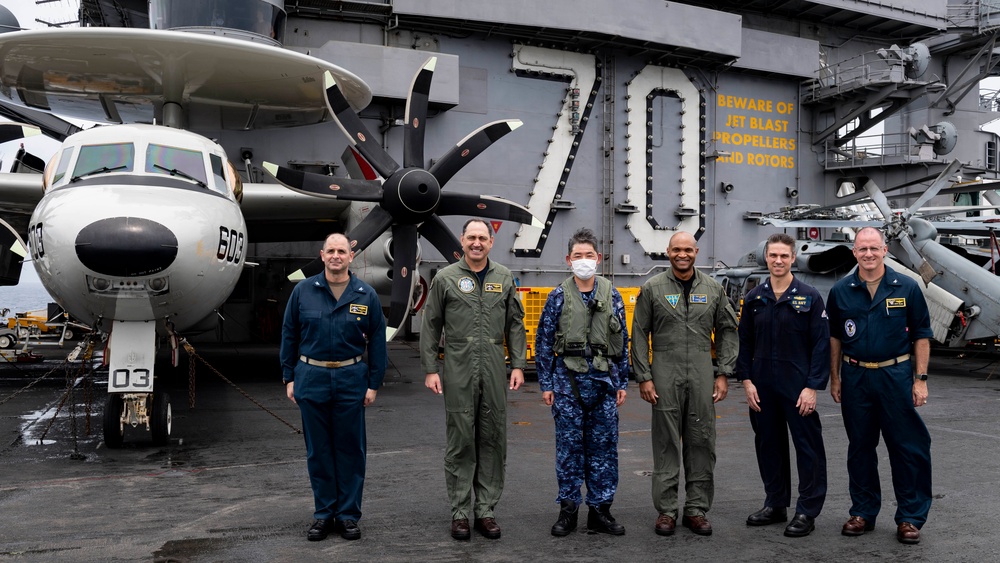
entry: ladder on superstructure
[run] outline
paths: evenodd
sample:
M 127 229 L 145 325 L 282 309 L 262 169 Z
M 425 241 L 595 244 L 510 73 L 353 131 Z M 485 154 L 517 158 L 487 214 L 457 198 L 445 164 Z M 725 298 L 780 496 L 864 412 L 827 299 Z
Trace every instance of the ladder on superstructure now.
M 614 283 L 614 222 L 615 214 L 614 207 L 615 157 L 615 97 L 616 87 L 615 66 L 614 57 L 605 55 L 602 60 L 603 70 L 603 78 L 602 82 L 604 89 L 602 100 L 603 110 L 602 122 L 603 130 L 602 150 L 603 154 L 602 179 L 602 227 L 601 238 L 603 242 L 603 251 L 604 255 L 602 273 Z

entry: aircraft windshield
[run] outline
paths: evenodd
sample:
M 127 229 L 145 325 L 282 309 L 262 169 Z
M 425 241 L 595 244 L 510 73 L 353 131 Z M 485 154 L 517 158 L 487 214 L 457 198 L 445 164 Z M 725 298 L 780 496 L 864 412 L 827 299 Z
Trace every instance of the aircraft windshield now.
M 147 150 L 145 172 L 177 176 L 191 180 L 203 187 L 207 187 L 207 181 L 204 157 L 201 152 L 154 144 L 150 144 Z
M 134 146 L 130 143 L 109 144 L 82 146 L 71 177 L 75 179 L 111 172 L 132 172 L 134 164 Z
M 152 29 L 205 28 L 225 28 L 245 31 L 282 42 L 285 28 L 286 13 L 271 0 L 153 0 L 150 4 L 150 20 Z

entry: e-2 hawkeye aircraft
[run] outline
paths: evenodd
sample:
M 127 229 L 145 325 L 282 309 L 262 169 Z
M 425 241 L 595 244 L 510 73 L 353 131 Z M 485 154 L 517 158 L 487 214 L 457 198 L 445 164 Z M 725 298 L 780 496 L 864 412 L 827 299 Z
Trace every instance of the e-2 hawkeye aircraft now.
M 234 289 L 245 263 L 249 233 L 259 242 L 296 239 L 296 228 L 315 233 L 315 223 L 336 219 L 345 225 L 355 251 L 361 252 L 384 232 L 391 229 L 394 254 L 388 258 L 394 277 L 369 280 L 381 294 L 390 293 L 389 337 L 407 317 L 418 272 L 418 232 L 450 259 L 459 259 L 461 245 L 438 216 L 460 214 L 539 224 L 523 206 L 495 197 L 441 193 L 441 186 L 474 157 L 521 123 L 509 120 L 488 124 L 461 141 L 429 170 L 423 170 L 424 127 L 434 58 L 418 71 L 407 102 L 407 134 L 402 168 L 372 138 L 355 113 L 371 101 L 370 88 L 353 73 L 322 60 L 269 45 L 210 35 L 154 30 L 90 28 L 16 32 L 0 35 L 0 102 L 113 125 L 95 127 L 67 137 L 41 175 L 0 174 L 0 217 L 5 223 L 1 278 L 17 281 L 25 246 L 45 288 L 68 313 L 93 327 L 108 348 L 109 392 L 104 418 L 104 441 L 110 448 L 122 444 L 125 425 L 147 427 L 155 444 L 166 443 L 171 431 L 171 409 L 168 394 L 154 391 L 154 361 L 158 338 L 169 341 L 176 362 L 179 335 L 214 327 L 216 311 Z M 196 126 L 243 130 L 316 124 L 335 119 L 363 160 L 367 160 L 385 181 L 308 176 L 269 165 L 279 179 L 302 193 L 274 184 L 244 183 L 220 144 L 185 129 Z

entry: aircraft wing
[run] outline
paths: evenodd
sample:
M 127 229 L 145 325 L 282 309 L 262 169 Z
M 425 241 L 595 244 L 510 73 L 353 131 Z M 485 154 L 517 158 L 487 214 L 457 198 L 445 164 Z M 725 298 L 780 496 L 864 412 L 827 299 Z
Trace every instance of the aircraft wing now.
M 248 237 L 251 242 L 275 242 L 321 240 L 330 233 L 338 230 L 342 232 L 346 229 L 346 214 L 350 208 L 351 201 L 315 197 L 296 192 L 279 184 L 259 183 L 248 183 L 243 185 L 242 211 L 248 227 Z

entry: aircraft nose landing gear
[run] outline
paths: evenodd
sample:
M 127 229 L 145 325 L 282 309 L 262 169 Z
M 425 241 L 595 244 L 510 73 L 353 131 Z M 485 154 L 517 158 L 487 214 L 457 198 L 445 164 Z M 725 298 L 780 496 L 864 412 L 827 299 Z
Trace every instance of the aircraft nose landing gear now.
M 169 394 L 162 392 L 156 393 L 109 393 L 106 403 L 103 421 L 104 442 L 107 448 L 116 449 L 122 446 L 125 426 L 137 427 L 143 424 L 151 434 L 153 446 L 162 446 L 168 444 L 172 426 L 172 411 Z

